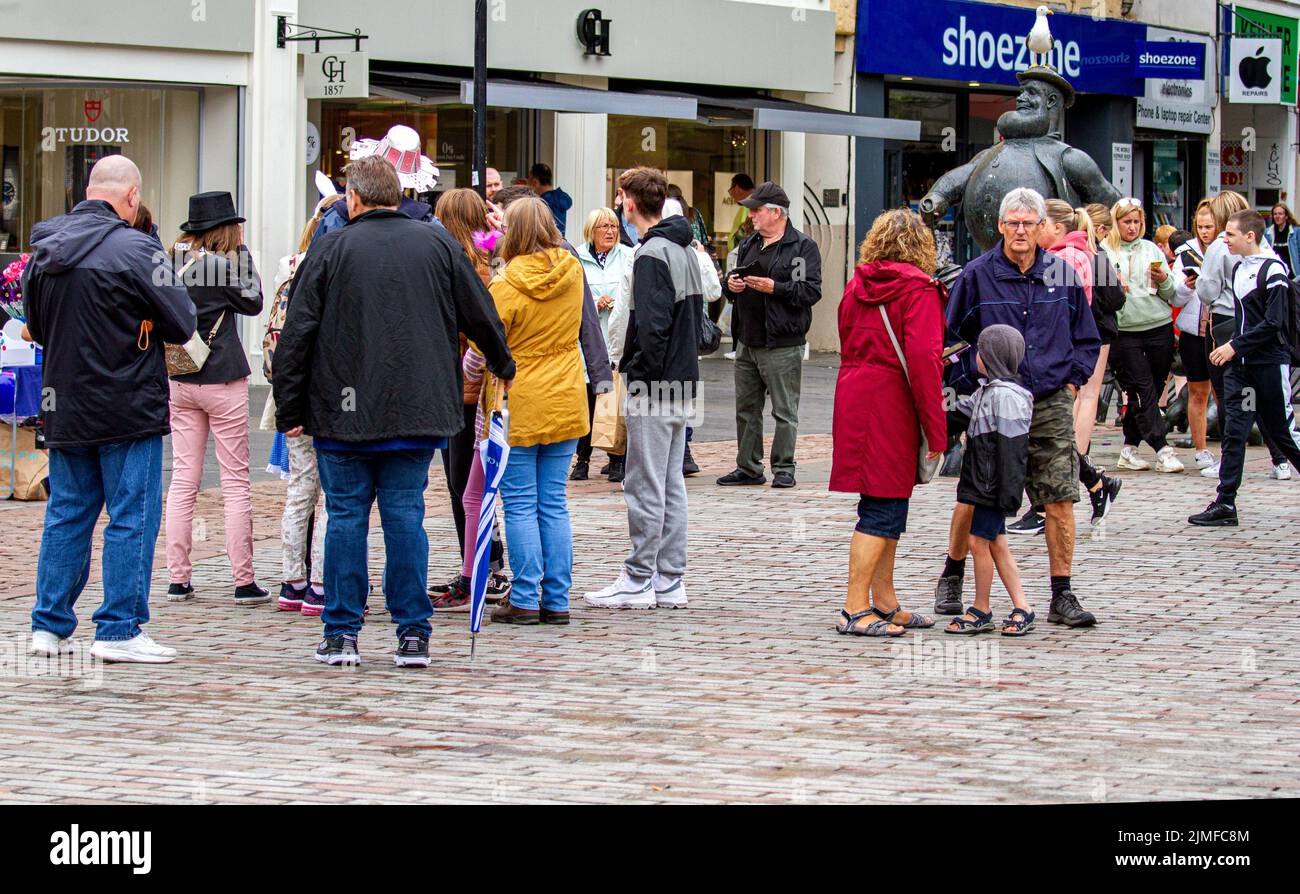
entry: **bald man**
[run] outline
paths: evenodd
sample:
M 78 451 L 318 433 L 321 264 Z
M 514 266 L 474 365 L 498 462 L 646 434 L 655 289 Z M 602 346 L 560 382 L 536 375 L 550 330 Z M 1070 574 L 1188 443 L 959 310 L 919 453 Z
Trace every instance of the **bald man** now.
M 498 170 L 488 166 L 485 171 L 485 194 L 487 201 L 492 202 L 496 194 L 502 187 L 502 181 L 501 176 Z
M 33 255 L 25 273 L 24 304 L 30 334 L 44 347 L 42 416 L 49 454 L 50 489 L 36 578 L 36 605 L 32 613 L 32 654 L 55 657 L 76 648 L 70 640 L 77 623 L 74 606 L 88 579 L 95 522 L 106 507 L 109 518 L 102 546 L 104 600 L 92 617 L 97 631 L 89 653 L 105 661 L 164 663 L 175 660 L 176 650 L 156 644 L 141 628 L 149 621 L 148 595 L 161 514 L 162 435 L 169 433 L 169 391 L 163 343 L 185 343 L 196 329 L 196 310 L 156 240 L 132 227 L 140 207 L 141 173 L 128 158 L 118 155 L 101 159 L 91 171 L 85 199 L 69 213 L 37 224 L 32 229 Z

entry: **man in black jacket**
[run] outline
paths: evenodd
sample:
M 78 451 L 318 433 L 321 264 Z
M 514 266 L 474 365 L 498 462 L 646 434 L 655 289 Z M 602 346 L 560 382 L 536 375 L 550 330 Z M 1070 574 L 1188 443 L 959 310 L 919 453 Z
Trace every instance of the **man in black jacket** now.
M 717 480 L 718 485 L 760 485 L 767 481 L 763 473 L 763 408 L 770 394 L 776 425 L 770 460 L 773 473 L 772 487 L 793 488 L 804 345 L 811 322 L 811 308 L 821 299 L 821 261 L 817 243 L 794 228 L 789 219 L 789 198 L 779 186 L 767 180 L 739 203 L 748 208 L 756 231 L 739 246 L 736 268 L 746 275 L 729 274 L 725 285 L 733 300 L 732 332 L 736 342 L 735 383 L 737 438 L 737 469 Z
M 464 426 L 458 333 L 463 331 L 484 353 L 490 371 L 509 382 L 516 371 L 491 299 L 463 250 L 444 230 L 414 221 L 399 212 L 400 186 L 395 170 L 383 159 L 371 156 L 348 165 L 349 224 L 312 246 L 292 282 L 289 309 L 276 354 L 273 385 L 279 429 L 289 435 L 312 434 L 329 515 L 325 551 L 325 635 L 316 652 L 317 660 L 333 665 L 360 663 L 356 641 L 368 593 L 367 538 L 371 509 L 377 497 L 386 545 L 384 590 L 400 642 L 394 661 L 399 666 L 427 667 L 431 604 L 425 590 L 429 548 L 423 524 L 428 467 L 435 452 Z
M 88 579 L 95 522 L 106 507 L 109 517 L 103 544 L 103 602 L 93 616 L 97 634 L 90 653 L 106 661 L 165 663 L 175 659 L 176 650 L 156 644 L 140 627 L 149 621 L 148 590 L 161 515 L 162 435 L 169 433 L 168 387 L 163 342 L 184 343 L 195 330 L 195 309 L 157 242 L 131 226 L 140 206 L 140 172 L 130 160 L 119 155 L 104 158 L 92 168 L 84 200 L 69 213 L 35 225 L 32 231 L 33 256 L 25 273 L 24 301 L 28 330 L 44 350 L 42 414 L 49 453 L 51 494 L 46 513 L 36 581 L 37 597 L 32 616 L 32 652 L 52 656 L 73 649 L 68 641 L 76 625 L 75 604 Z

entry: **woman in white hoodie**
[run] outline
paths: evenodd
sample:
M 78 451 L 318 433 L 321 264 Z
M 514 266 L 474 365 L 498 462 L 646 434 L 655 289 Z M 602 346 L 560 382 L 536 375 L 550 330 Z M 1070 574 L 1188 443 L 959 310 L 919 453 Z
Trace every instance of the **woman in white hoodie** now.
M 1179 353 L 1188 385 L 1188 421 L 1195 451 L 1195 463 L 1202 469 L 1214 465 L 1216 461 L 1207 444 L 1207 411 L 1211 386 L 1207 344 L 1209 336 L 1209 314 L 1205 313 L 1196 292 L 1196 282 L 1207 251 L 1219 232 L 1209 199 L 1204 199 L 1198 204 L 1194 217 L 1195 238 L 1172 248 L 1174 256 L 1172 271 L 1175 286 L 1174 306 L 1182 309 L 1174 322 L 1179 332 Z

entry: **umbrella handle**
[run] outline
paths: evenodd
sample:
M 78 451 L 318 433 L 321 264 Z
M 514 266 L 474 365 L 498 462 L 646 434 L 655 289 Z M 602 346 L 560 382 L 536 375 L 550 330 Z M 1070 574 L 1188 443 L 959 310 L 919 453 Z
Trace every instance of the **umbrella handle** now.
M 493 412 L 501 412 L 505 404 L 506 398 L 504 383 L 501 379 L 496 378 L 496 395 L 493 407 Z

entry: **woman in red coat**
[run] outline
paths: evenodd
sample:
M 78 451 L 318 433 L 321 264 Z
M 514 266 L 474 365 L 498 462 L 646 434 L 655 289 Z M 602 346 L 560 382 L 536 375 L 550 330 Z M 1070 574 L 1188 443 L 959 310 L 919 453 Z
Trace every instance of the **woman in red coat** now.
M 848 591 L 837 632 L 868 636 L 899 636 L 906 628 L 931 627 L 934 620 L 900 608 L 892 581 L 898 539 L 905 529 L 909 500 L 915 482 L 921 435 L 925 435 L 931 459 L 937 458 L 946 444 L 947 432 L 942 390 L 943 288 L 933 276 L 937 252 L 932 234 L 916 213 L 901 209 L 881 213 L 861 246 L 860 263 L 846 288 L 839 310 L 841 361 L 835 396 L 833 431 L 833 463 L 829 490 L 860 493 L 857 526 L 851 542 Z M 907 361 L 906 373 L 882 317 L 886 316 Z

